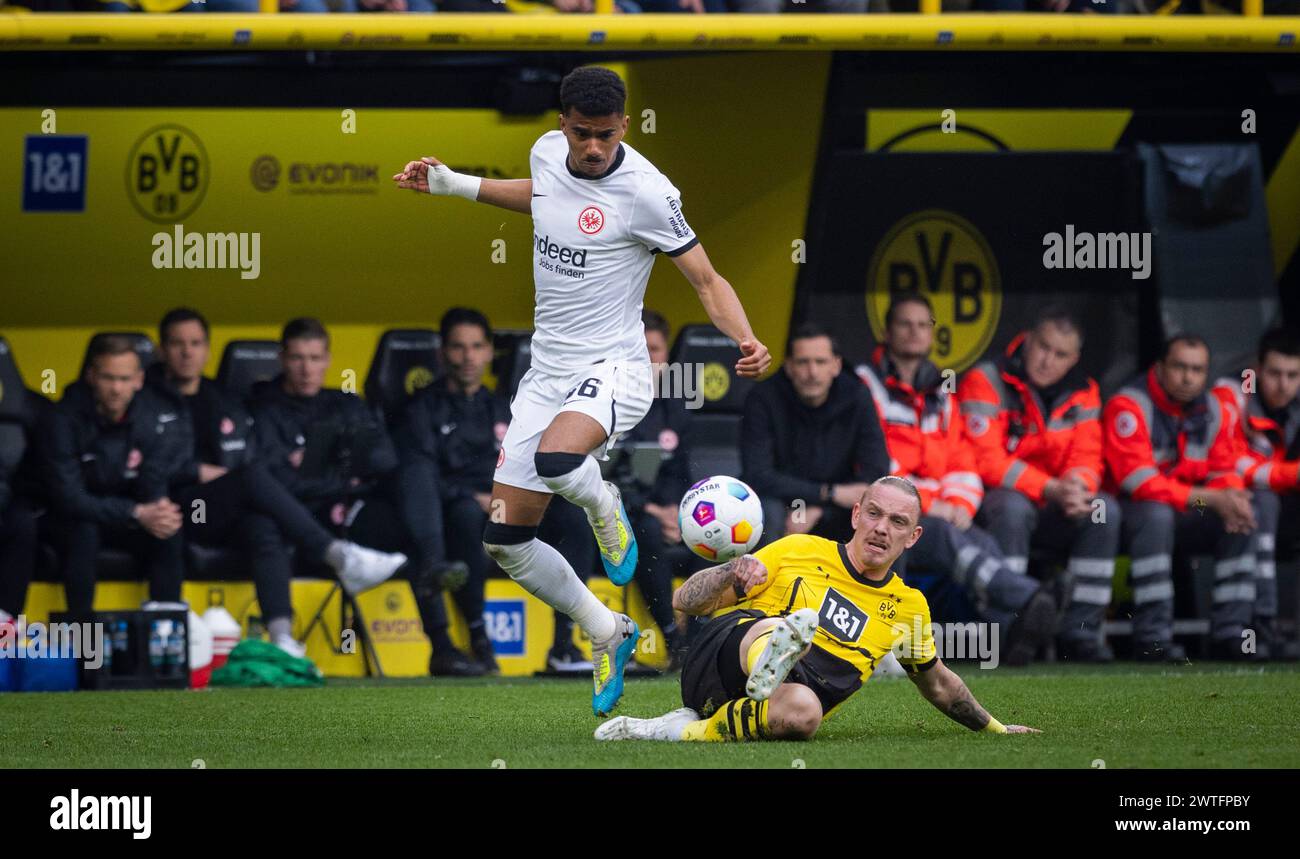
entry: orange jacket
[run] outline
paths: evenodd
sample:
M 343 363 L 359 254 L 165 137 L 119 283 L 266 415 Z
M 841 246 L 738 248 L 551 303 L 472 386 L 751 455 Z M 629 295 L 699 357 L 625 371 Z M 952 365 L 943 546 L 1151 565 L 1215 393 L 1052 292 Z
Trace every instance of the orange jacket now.
M 962 423 L 955 396 L 943 390 L 940 372 L 931 362 L 925 360 L 917 370 L 914 386 L 897 379 L 892 361 L 887 357 L 883 346 L 877 346 L 869 362 L 858 367 L 857 373 L 872 394 L 890 455 L 890 473 L 910 479 L 921 494 L 923 512 L 928 511 L 935 498 L 964 507 L 972 516 L 977 512 L 983 497 L 983 485 L 975 470 L 973 452 L 964 438 Z
M 1108 488 L 1134 499 L 1164 502 L 1185 512 L 1192 487 L 1243 488 L 1244 484 L 1234 467 L 1233 414 L 1224 408 L 1219 398 L 1207 392 L 1185 406 L 1172 401 L 1156 380 L 1154 366 L 1143 376 L 1134 378 L 1106 403 L 1103 419 Z
M 1094 493 L 1100 488 L 1103 468 L 1100 425 L 1101 399 L 1098 384 L 1075 367 L 1059 384 L 1054 403 L 1044 404 L 1024 374 L 1021 350 L 1025 334 L 1021 333 L 1011 341 L 1002 359 L 982 362 L 963 376 L 958 391 L 967 436 L 974 448 L 979 473 L 985 485 L 1014 489 L 1041 504 L 1047 480 L 1075 475 Z
M 1293 440 L 1300 425 L 1300 399 L 1287 406 L 1283 424 L 1266 415 L 1258 395 L 1249 397 L 1242 391 L 1240 379 L 1220 379 L 1211 390 L 1233 417 L 1232 441 L 1234 446 L 1236 470 L 1246 485 L 1256 489 L 1270 489 L 1281 494 L 1300 491 L 1300 461 L 1286 459 L 1288 443 Z

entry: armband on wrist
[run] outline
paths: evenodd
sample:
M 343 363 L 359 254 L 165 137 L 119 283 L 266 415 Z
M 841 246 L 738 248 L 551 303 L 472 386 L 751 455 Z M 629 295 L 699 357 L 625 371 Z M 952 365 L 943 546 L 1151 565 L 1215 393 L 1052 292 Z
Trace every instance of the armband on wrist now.
M 1007 733 L 1006 727 L 996 719 L 990 716 L 989 722 L 980 730 L 983 732 L 1003 734 Z

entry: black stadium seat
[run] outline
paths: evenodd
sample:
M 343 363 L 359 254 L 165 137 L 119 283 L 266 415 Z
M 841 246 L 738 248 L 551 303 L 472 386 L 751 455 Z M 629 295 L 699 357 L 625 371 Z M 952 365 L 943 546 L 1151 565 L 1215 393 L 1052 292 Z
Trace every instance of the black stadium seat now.
M 112 334 L 128 338 L 132 341 L 136 352 L 140 359 L 142 369 L 147 369 L 156 361 L 156 351 L 154 343 L 148 335 L 141 332 L 98 332 L 95 336 Z M 78 375 L 79 379 L 84 377 L 88 362 L 89 342 L 88 340 L 86 353 L 83 357 L 83 362 Z
M 681 328 L 671 351 L 671 362 L 676 366 L 673 371 L 694 382 L 700 407 L 692 410 L 688 439 L 690 454 L 689 470 L 692 477 L 701 478 L 717 474 L 740 475 L 739 428 L 744 401 L 755 382 L 736 375 L 734 367 L 741 354 L 738 346 L 714 326 L 707 324 L 690 324 Z
M 513 397 L 520 381 L 529 368 L 531 360 L 531 330 L 502 329 L 494 332 L 494 356 L 492 364 L 492 371 L 497 380 L 495 392 L 509 400 Z
M 254 384 L 273 378 L 281 371 L 279 342 L 271 340 L 231 340 L 224 349 L 215 380 L 230 394 L 242 400 L 246 398 Z
M 389 329 L 381 336 L 365 382 L 365 396 L 368 403 L 387 421 L 394 418 L 413 394 L 433 381 L 440 371 L 440 335 L 431 329 Z

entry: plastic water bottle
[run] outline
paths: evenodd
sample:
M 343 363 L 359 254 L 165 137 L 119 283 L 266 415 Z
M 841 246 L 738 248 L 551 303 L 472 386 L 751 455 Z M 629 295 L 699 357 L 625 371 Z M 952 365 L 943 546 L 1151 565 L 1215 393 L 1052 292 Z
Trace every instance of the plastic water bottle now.
M 164 655 L 164 638 L 161 621 L 156 620 L 151 622 L 149 641 L 149 660 L 151 668 L 158 673 L 163 663 Z
M 127 620 L 120 618 L 114 622 L 111 632 L 111 648 L 121 673 L 129 669 L 124 660 L 129 649 L 129 637 Z
M 183 669 L 187 661 L 187 656 L 185 652 L 184 625 L 174 624 L 169 637 L 166 642 L 164 655 L 165 675 L 169 677 L 178 677 L 183 675 Z

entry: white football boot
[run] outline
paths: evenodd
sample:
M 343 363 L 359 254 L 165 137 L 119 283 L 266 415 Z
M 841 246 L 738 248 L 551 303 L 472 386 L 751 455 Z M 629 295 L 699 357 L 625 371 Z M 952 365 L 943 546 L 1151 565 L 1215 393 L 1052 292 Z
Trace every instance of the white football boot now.
M 748 697 L 757 701 L 766 701 L 785 678 L 811 642 L 819 621 L 818 611 L 805 607 L 787 615 L 773 630 L 764 649 L 750 672 L 746 687 Z
M 616 717 L 605 722 L 597 728 L 594 734 L 595 739 L 601 741 L 627 740 L 632 739 L 662 741 L 680 741 L 682 732 L 687 725 L 702 718 L 693 709 L 683 707 L 659 717 L 648 719 L 641 719 L 624 716 Z

